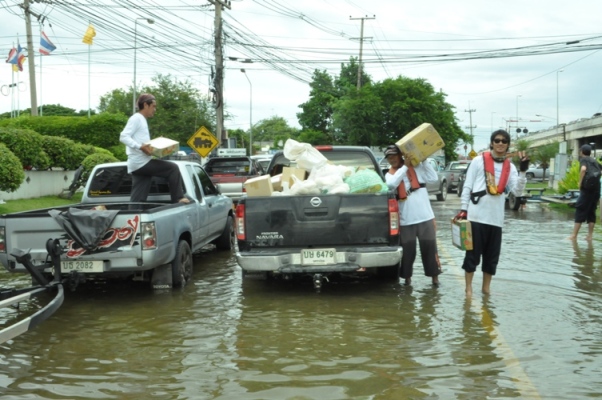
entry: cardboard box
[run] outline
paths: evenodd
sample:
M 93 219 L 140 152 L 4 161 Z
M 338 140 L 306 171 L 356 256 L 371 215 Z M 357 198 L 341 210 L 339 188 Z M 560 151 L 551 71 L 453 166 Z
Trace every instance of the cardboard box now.
M 454 221 L 452 217 L 451 221 L 452 237 L 452 244 L 456 247 L 462 250 L 473 250 L 473 246 L 472 233 L 470 221 L 466 220 Z
M 295 181 L 292 176 L 294 176 L 302 181 L 306 179 L 306 170 L 301 168 L 283 167 L 281 182 L 287 182 L 289 183 L 288 187 L 290 188 L 294 185 Z
M 276 192 L 282 191 L 282 183 L 281 185 L 282 174 L 278 174 L 271 177 L 272 189 Z
M 244 186 L 246 190 L 247 196 L 251 197 L 264 196 L 271 196 L 273 192 L 271 179 L 270 175 L 262 175 L 262 176 L 254 178 L 249 179 L 245 181 Z
M 423 123 L 398 141 L 397 140 L 396 144 L 409 160 L 413 166 L 416 166 L 438 150 L 444 147 L 444 143 L 439 134 L 431 124 L 427 123 Z
M 152 149 L 152 155 L 156 157 L 161 158 L 169 155 L 178 151 L 179 151 L 179 142 L 163 137 L 152 139 L 152 140 L 146 143 L 151 145 Z

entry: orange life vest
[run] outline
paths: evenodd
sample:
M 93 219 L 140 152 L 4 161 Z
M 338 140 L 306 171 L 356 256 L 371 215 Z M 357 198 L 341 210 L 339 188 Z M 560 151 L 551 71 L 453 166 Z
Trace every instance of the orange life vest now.
M 407 169 L 407 176 L 410 182 L 411 188 L 410 192 L 418 189 L 422 187 L 418 180 L 416 173 L 412 165 L 408 162 Z M 402 180 L 397 189 L 398 197 L 402 201 L 407 199 L 408 195 L 405 185 L 404 180 Z M 391 167 L 389 172 L 392 176 L 399 169 Z
M 511 168 L 510 167 L 510 161 L 507 157 L 503 162 L 502 170 L 499 182 L 496 186 L 495 181 L 495 176 L 494 161 L 493 157 L 490 152 L 484 152 L 483 155 L 485 176 L 486 180 L 486 185 L 487 193 L 494 195 L 500 195 L 504 193 L 509 177 Z

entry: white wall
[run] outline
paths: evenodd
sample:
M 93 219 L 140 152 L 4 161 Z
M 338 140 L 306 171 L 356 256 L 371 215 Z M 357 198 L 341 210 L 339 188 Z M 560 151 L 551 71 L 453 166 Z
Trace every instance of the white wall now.
M 59 195 L 63 190 L 68 188 L 72 182 L 75 171 L 25 171 L 25 179 L 19 188 L 14 192 L 0 192 L 0 200 L 6 201 L 11 200 L 34 198 L 50 195 Z

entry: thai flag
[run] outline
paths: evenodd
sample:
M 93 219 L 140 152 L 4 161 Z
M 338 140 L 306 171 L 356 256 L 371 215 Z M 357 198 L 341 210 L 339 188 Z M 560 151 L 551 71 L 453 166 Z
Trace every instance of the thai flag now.
M 9 52 L 8 56 L 6 60 L 6 63 L 15 64 L 15 66 L 18 62 L 18 57 L 17 49 L 13 47 Z
M 26 58 L 24 53 L 25 53 L 24 49 L 21 47 L 19 43 L 18 42 L 17 49 L 17 64 L 16 62 L 19 71 L 23 71 L 23 64 Z
M 40 40 L 40 47 L 39 52 L 45 55 L 49 55 L 50 53 L 56 49 L 56 47 L 50 40 L 44 32 L 42 30 Z

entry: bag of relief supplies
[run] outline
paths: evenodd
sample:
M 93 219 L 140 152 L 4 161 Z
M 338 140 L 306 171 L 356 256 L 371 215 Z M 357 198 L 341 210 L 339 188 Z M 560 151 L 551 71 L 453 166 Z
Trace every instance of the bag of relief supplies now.
M 328 160 L 317 150 L 307 143 L 301 143 L 289 138 L 285 143 L 283 150 L 284 156 L 291 161 L 295 162 L 298 168 L 301 168 L 310 171 L 315 167 L 319 167 L 327 163 Z
M 381 177 L 374 171 L 369 169 L 362 169 L 345 179 L 345 183 L 349 184 L 350 193 L 379 193 L 384 192 L 385 194 L 388 190 L 387 184 L 383 182 Z

